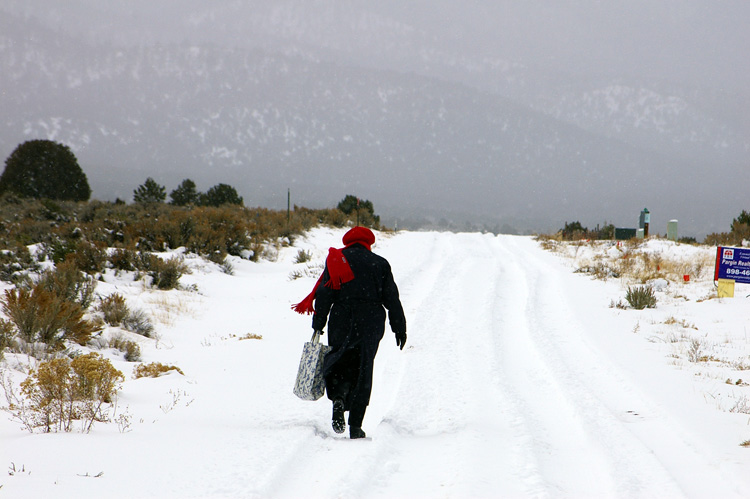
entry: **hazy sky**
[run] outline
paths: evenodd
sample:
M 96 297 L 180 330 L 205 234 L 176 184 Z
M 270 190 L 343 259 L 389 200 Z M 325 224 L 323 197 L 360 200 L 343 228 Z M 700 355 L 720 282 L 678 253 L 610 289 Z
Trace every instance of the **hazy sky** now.
M 498 57 L 541 67 L 610 74 L 657 75 L 672 78 L 687 78 L 736 89 L 750 87 L 750 35 L 750 3 L 746 0 L 499 0 L 426 0 L 373 2 L 361 0 L 298 1 L 272 0 L 253 1 L 215 0 L 210 3 L 192 0 L 166 0 L 122 2 L 111 0 L 4 0 L 10 8 L 27 10 L 52 21 L 56 18 L 76 33 L 95 33 L 96 37 L 141 42 L 151 39 L 166 40 L 210 40 L 230 45 L 257 43 L 255 33 L 241 31 L 262 17 L 265 28 L 293 39 L 295 26 L 303 43 L 335 38 L 340 34 L 350 36 L 350 45 L 356 46 L 357 31 L 345 25 L 368 11 L 424 34 L 426 41 L 453 52 Z M 393 30 L 393 25 L 384 21 L 381 30 Z M 306 16 L 306 12 L 318 12 L 318 16 Z

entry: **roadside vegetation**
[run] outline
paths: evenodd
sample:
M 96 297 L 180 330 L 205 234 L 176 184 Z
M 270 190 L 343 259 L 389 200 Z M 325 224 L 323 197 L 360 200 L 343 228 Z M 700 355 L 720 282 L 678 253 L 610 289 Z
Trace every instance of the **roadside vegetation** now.
M 705 384 L 707 402 L 726 412 L 744 415 L 750 414 L 750 360 L 747 333 L 739 322 L 721 317 L 718 311 L 708 314 L 712 320 L 695 320 L 703 317 L 692 304 L 698 307 L 718 307 L 735 309 L 750 297 L 744 291 L 734 299 L 721 300 L 714 284 L 714 269 L 716 258 L 716 246 L 750 246 L 750 213 L 743 211 L 731 224 L 729 232 L 709 235 L 701 245 L 691 238 L 673 241 L 657 236 L 639 239 L 616 241 L 610 226 L 590 231 L 577 222 L 569 223 L 555 234 L 537 236 L 537 240 L 544 249 L 560 255 L 570 262 L 574 273 L 584 274 L 622 291 L 622 299 L 612 299 L 608 307 L 624 321 L 633 321 L 632 333 L 642 337 L 664 352 L 665 357 L 674 368 L 686 371 Z M 748 448 L 748 440 L 739 444 Z
M 188 178 L 173 191 L 167 203 L 166 189 L 151 178 L 134 190 L 134 203 L 24 197 L 8 188 L 0 197 L 0 383 L 7 403 L 0 406 L 30 432 L 89 431 L 96 422 L 115 422 L 116 395 L 124 375 L 113 367 L 107 356 L 134 363 L 141 361 L 141 341 L 159 342 L 153 321 L 168 321 L 183 306 L 161 291 L 178 290 L 188 294 L 197 291 L 181 285 L 180 278 L 191 271 L 184 259 L 201 259 L 218 265 L 229 275 L 233 270 L 228 256 L 254 261 L 273 260 L 281 247 L 293 245 L 296 238 L 317 225 L 341 227 L 357 223 L 379 229 L 379 222 L 370 202 L 352 203 L 350 195 L 335 209 L 311 209 L 295 206 L 288 211 L 246 207 L 232 186 L 220 184 L 201 194 Z M 144 283 L 142 296 L 128 298 L 117 292 L 97 293 L 98 284 L 113 275 Z M 178 367 L 152 363 L 133 367 L 134 377 L 157 377 L 169 371 L 182 372 Z M 152 313 L 143 312 L 132 299 L 146 304 L 155 299 Z M 22 384 L 13 383 L 11 373 L 20 370 L 27 375 Z M 299 262 L 311 257 L 300 251 Z

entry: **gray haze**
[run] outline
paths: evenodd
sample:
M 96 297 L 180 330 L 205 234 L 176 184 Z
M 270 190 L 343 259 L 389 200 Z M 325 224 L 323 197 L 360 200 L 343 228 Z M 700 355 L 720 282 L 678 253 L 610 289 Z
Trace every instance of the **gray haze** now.
M 22 141 L 45 137 L 71 146 L 90 181 L 95 199 L 131 199 L 133 190 L 150 175 L 170 190 L 189 177 L 203 190 L 221 182 L 235 186 L 249 206 L 285 207 L 288 187 L 296 205 L 328 208 L 350 193 L 371 200 L 386 225 L 467 228 L 525 232 L 558 229 L 566 221 L 578 220 L 590 227 L 606 221 L 622 227 L 635 227 L 641 208 L 650 208 L 654 230 L 664 233 L 668 219 L 680 219 L 680 234 L 702 238 L 706 233 L 725 231 L 742 209 L 750 209 L 750 30 L 750 1 L 636 0 L 625 2 L 588 0 L 460 1 L 266 0 L 262 1 L 134 0 L 125 3 L 106 0 L 4 0 L 0 8 L 0 158 L 5 159 Z

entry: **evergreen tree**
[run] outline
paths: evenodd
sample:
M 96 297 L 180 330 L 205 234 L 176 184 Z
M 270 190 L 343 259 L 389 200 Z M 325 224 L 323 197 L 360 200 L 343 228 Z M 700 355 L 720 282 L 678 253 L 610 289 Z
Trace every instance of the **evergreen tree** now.
M 561 230 L 563 239 L 568 240 L 575 239 L 579 239 L 587 236 L 588 230 L 585 226 L 584 228 L 579 221 L 574 221 L 576 222 L 568 223 L 566 221 L 564 228 Z
M 48 140 L 31 140 L 19 145 L 6 160 L 6 167 L 0 179 L 0 192 L 12 192 L 23 197 L 36 198 L 47 198 L 57 200 L 85 201 L 90 198 L 91 190 L 86 176 L 78 164 L 76 158 L 68 146 Z
M 733 221 L 731 228 L 732 232 L 739 230 L 741 225 L 744 225 L 750 227 L 750 212 L 746 211 L 747 210 L 742 210 L 741 214 L 736 218 Z
M 170 193 L 171 202 L 170 203 L 177 206 L 181 206 L 198 204 L 199 194 L 196 189 L 196 184 L 190 179 L 185 179 L 177 188 Z
M 347 195 L 343 200 L 338 203 L 337 209 L 348 215 L 355 214 L 357 218 L 357 224 L 364 226 L 379 226 L 379 221 L 380 217 L 374 214 L 374 207 L 372 202 L 368 200 L 361 200 L 353 195 Z
M 137 203 L 162 203 L 166 198 L 166 192 L 165 187 L 158 184 L 153 178 L 149 177 L 141 186 L 134 190 L 134 201 Z
M 374 215 L 374 207 L 371 201 L 367 200 L 363 201 L 353 195 L 347 195 L 343 200 L 338 203 L 337 208 L 345 214 L 350 214 L 355 213 L 359 210 L 364 210 L 371 215 Z
M 200 204 L 206 206 L 212 206 L 217 207 L 226 204 L 243 205 L 243 198 L 239 196 L 235 188 L 229 185 L 222 183 L 212 187 L 204 194 L 200 194 Z

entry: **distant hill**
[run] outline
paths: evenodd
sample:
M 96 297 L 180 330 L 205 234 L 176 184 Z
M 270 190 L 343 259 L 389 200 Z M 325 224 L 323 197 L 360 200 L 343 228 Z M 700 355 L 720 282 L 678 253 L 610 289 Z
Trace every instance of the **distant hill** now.
M 150 175 L 171 190 L 184 178 L 192 178 L 202 190 L 221 181 L 235 186 L 248 205 L 285 206 L 287 188 L 291 188 L 294 202 L 310 206 L 332 206 L 350 192 L 371 199 L 387 225 L 397 220 L 406 225 L 473 222 L 479 228 L 525 231 L 559 228 L 561 220 L 613 221 L 619 225 L 634 225 L 639 210 L 647 205 L 664 228 L 669 218 L 690 219 L 693 232 L 711 231 L 714 220 L 684 198 L 707 199 L 712 192 L 727 191 L 731 197 L 741 192 L 728 177 L 747 183 L 750 169 L 741 170 L 750 147 L 741 119 L 720 92 L 692 89 L 676 95 L 677 88 L 660 81 L 644 87 L 632 82 L 591 82 L 588 89 L 564 79 L 555 88 L 548 79 L 528 83 L 539 72 L 519 64 L 451 58 L 444 51 L 424 52 L 430 37 L 380 16 L 359 16 L 355 7 L 347 14 L 356 19 L 363 39 L 394 53 L 389 64 L 355 64 L 362 47 L 346 52 L 336 38 L 295 47 L 294 26 L 278 20 L 279 41 L 230 47 L 207 41 L 196 43 L 152 40 L 140 45 L 73 36 L 42 21 L 6 11 L 0 20 L 0 155 L 6 158 L 17 144 L 32 138 L 49 138 L 71 146 L 88 176 L 96 199 L 131 198 L 133 189 Z M 422 48 L 421 62 L 414 72 L 402 71 L 414 46 Z M 194 21 L 205 29 L 216 25 L 198 15 Z M 257 19 L 249 24 L 268 35 Z M 315 10 L 303 10 L 314 25 Z

